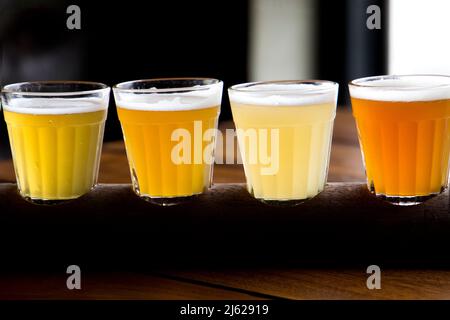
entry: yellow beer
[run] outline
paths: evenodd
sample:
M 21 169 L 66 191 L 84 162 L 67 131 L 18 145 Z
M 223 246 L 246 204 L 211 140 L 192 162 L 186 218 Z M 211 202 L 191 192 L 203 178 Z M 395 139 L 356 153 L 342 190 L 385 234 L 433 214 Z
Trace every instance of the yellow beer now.
M 19 192 L 24 198 L 37 203 L 54 203 L 77 198 L 88 192 L 95 186 L 97 179 L 105 121 L 107 113 L 109 90 L 106 86 L 98 84 L 82 83 L 75 82 L 74 84 L 44 83 L 40 86 L 36 83 L 24 84 L 30 90 L 38 90 L 44 87 L 57 92 L 45 92 L 41 95 L 32 96 L 33 93 L 20 91 L 23 84 L 6 86 L 3 95 L 4 116 L 7 126 Z M 67 96 L 59 90 L 69 90 L 84 91 Z M 92 93 L 88 90 L 93 88 Z
M 118 114 L 122 127 L 134 191 L 141 197 L 147 200 L 158 204 L 167 205 L 175 204 L 192 196 L 200 194 L 207 190 L 211 185 L 214 156 L 215 132 L 220 111 L 220 105 L 222 82 L 213 82 L 211 86 L 205 83 L 206 90 L 198 93 L 196 89 L 181 89 L 181 93 L 159 92 L 157 86 L 161 84 L 161 80 L 149 80 L 145 85 L 157 87 L 144 95 L 120 90 L 136 81 L 116 86 L 114 90 Z M 186 80 L 170 80 L 172 85 L 191 86 L 192 83 Z M 162 79 L 163 86 L 168 84 Z M 203 87 L 201 82 L 197 88 Z
M 324 92 L 316 92 L 313 84 L 293 82 L 273 82 L 265 83 L 244 84 L 232 87 L 229 92 L 233 116 L 236 127 L 249 192 L 253 194 L 255 198 L 271 203 L 280 204 L 296 204 L 315 196 L 323 190 L 326 183 L 333 125 L 336 112 L 336 95 L 337 85 L 327 82 L 319 82 L 319 86 L 329 89 Z

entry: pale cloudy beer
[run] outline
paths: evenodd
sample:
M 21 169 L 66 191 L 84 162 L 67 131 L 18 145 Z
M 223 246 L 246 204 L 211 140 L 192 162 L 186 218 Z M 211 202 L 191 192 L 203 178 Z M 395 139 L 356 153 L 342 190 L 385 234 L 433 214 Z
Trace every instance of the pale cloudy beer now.
M 433 75 L 412 75 L 410 76 L 384 76 L 364 78 L 352 81 L 349 86 L 351 96 L 353 112 L 357 125 L 366 170 L 368 187 L 373 194 L 396 205 L 411 205 L 418 204 L 442 192 L 448 187 L 450 144 L 450 77 Z
M 33 202 L 47 204 L 56 203 L 77 198 L 90 191 L 96 185 L 105 123 L 109 98 L 109 88 L 103 84 L 83 82 L 33 82 L 8 85 L 3 88 L 2 97 L 4 116 L 7 125 L 19 193 L 26 199 Z
M 234 122 L 238 131 L 237 135 L 249 192 L 256 198 L 268 203 L 294 205 L 302 202 L 315 196 L 323 190 L 327 179 L 333 125 L 336 112 L 337 84 L 329 81 L 275 81 L 242 84 L 231 87 L 229 93 Z
M 123 132 L 131 174 L 133 188 L 136 194 L 148 201 L 162 205 L 173 205 L 184 201 L 207 190 L 211 186 L 214 157 L 215 138 L 222 94 L 223 82 L 213 79 L 180 78 L 178 79 L 161 79 L 132 81 L 119 84 L 113 88 L 117 109 Z

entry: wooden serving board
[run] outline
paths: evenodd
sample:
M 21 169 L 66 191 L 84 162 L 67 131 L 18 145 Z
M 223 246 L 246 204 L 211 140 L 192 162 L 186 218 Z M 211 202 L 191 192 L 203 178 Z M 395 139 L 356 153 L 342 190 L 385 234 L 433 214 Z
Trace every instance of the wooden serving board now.
M 15 268 L 39 261 L 37 268 L 57 268 L 70 262 L 85 263 L 100 269 L 115 268 L 130 270 L 152 267 L 223 265 L 232 266 L 270 266 L 274 265 L 295 266 L 357 266 L 376 262 L 406 267 L 418 265 L 447 266 L 449 262 L 450 227 L 449 196 L 447 192 L 421 205 L 410 207 L 397 207 L 374 198 L 362 183 L 330 183 L 319 196 L 295 207 L 281 208 L 266 205 L 252 198 L 241 184 L 217 184 L 207 193 L 188 203 L 171 207 L 162 207 L 145 202 L 135 195 L 128 184 L 102 184 L 89 194 L 77 200 L 54 206 L 34 205 L 23 200 L 17 193 L 15 184 L 0 184 L 0 239 L 4 245 L 2 268 Z

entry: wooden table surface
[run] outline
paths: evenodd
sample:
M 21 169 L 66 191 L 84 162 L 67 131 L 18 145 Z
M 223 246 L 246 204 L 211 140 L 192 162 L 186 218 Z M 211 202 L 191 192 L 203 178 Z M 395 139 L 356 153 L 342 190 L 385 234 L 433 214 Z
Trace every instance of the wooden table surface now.
M 367 275 L 365 266 L 336 267 L 323 265 L 318 268 L 294 265 L 281 265 L 277 267 L 253 267 L 230 268 L 217 266 L 213 267 L 183 269 L 177 267 L 135 272 L 108 270 L 104 272 L 97 270 L 82 270 L 82 290 L 66 290 L 66 274 L 64 269 L 59 273 L 42 271 L 36 272 L 5 272 L 0 275 L 0 299 L 51 299 L 55 298 L 68 299 L 265 299 L 270 298 L 305 299 L 450 299 L 450 271 L 443 268 L 428 268 L 413 266 L 399 269 L 392 267 L 382 268 L 382 290 L 369 290 L 366 286 Z M 350 112 L 344 110 L 339 112 L 336 119 L 329 174 L 329 182 L 351 182 L 364 181 L 364 171 L 357 139 L 356 129 Z M 123 142 L 109 142 L 104 145 L 99 178 L 100 183 L 129 183 L 130 179 Z M 216 183 L 245 182 L 241 165 L 216 165 L 214 179 Z M 11 182 L 15 180 L 11 161 L 0 161 L 0 181 Z M 231 123 L 221 123 L 222 128 L 230 127 Z

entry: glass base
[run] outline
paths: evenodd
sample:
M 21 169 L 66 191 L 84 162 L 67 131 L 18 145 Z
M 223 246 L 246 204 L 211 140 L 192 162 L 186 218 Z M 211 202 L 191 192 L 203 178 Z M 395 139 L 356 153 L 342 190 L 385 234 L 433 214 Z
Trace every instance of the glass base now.
M 136 172 L 133 168 L 131 171 L 132 183 L 132 188 L 134 193 L 140 198 L 150 203 L 157 205 L 166 207 L 180 204 L 188 202 L 197 197 L 201 194 L 208 190 L 205 186 L 203 192 L 196 194 L 188 195 L 184 196 L 168 197 L 159 197 L 151 196 L 147 194 L 142 194 L 139 185 Z
M 197 197 L 198 197 L 198 195 L 194 195 L 177 197 L 153 197 L 146 195 L 141 195 L 136 193 L 140 198 L 148 202 L 161 206 L 172 206 L 184 203 L 191 201 Z
M 303 199 L 268 199 L 260 198 L 256 197 L 251 187 L 247 187 L 249 188 L 247 189 L 252 196 L 257 200 L 267 205 L 279 207 L 293 207 L 302 204 L 318 195 L 321 191 L 316 195 L 315 196 Z
M 79 198 L 92 191 L 97 185 L 98 184 L 95 184 L 88 190 L 84 193 L 80 195 L 76 196 L 72 198 L 62 199 L 48 199 L 34 198 L 27 195 L 22 194 L 22 193 L 19 189 L 18 192 L 22 198 L 28 202 L 38 205 L 47 205 L 49 206 L 58 205 L 73 201 Z
M 55 200 L 51 199 L 35 199 L 30 197 L 24 196 L 22 196 L 23 199 L 33 204 L 40 205 L 47 205 L 49 206 L 58 205 L 72 201 L 78 198 L 68 199 Z
M 263 203 L 267 205 L 279 207 L 293 207 L 301 204 L 309 200 L 311 198 L 306 199 L 290 200 L 265 200 L 267 199 L 255 198 L 258 200 Z
M 389 203 L 393 205 L 400 206 L 412 206 L 421 204 L 426 201 L 437 196 L 442 193 L 447 189 L 443 187 L 440 192 L 427 195 L 423 196 L 393 196 L 381 194 L 379 194 L 373 191 L 371 191 L 376 197 Z

